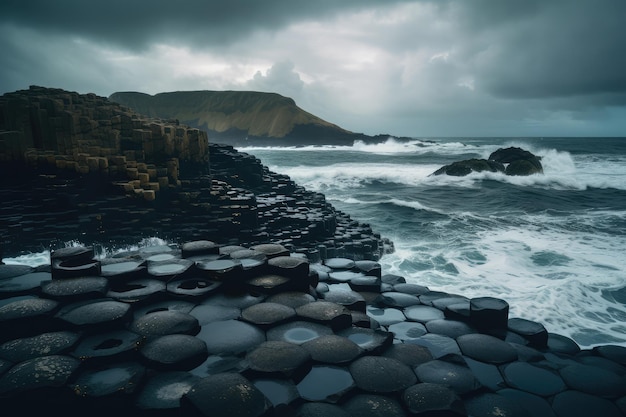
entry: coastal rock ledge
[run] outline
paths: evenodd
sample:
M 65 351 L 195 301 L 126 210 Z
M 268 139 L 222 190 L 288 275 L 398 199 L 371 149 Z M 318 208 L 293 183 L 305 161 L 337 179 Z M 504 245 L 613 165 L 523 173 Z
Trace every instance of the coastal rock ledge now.
M 608 416 L 623 417 L 626 410 L 626 348 L 609 344 L 584 351 L 570 338 L 547 332 L 542 324 L 508 316 L 509 304 L 491 296 L 470 299 L 407 283 L 403 277 L 383 274 L 378 262 L 335 257 L 316 263 L 277 244 L 231 247 L 204 240 L 175 245 L 159 245 L 98 259 L 92 247 L 74 247 L 53 251 L 50 264 L 35 268 L 16 265 L 0 265 L 0 398 L 4 410 L 19 410 L 22 415 L 46 415 L 53 408 L 68 416 L 345 416 Z

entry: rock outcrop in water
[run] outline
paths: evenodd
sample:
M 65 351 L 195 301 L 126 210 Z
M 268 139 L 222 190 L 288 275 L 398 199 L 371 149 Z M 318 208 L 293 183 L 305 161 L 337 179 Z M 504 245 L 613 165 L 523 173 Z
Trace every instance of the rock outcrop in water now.
M 507 175 L 519 176 L 523 176 L 543 173 L 543 168 L 539 157 L 528 151 L 515 147 L 501 148 L 491 154 L 488 159 L 472 159 L 460 161 L 444 166 L 433 173 L 432 175 L 440 175 L 444 174 L 452 176 L 463 176 L 468 175 L 473 172 L 501 172 Z

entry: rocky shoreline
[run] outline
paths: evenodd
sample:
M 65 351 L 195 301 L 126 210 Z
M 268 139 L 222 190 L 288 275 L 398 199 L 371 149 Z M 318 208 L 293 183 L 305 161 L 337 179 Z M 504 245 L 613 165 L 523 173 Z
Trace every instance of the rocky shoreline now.
M 62 248 L 51 254 L 51 264 L 36 268 L 14 265 L 0 265 L 0 396 L 5 409 L 44 414 L 54 407 L 65 415 L 204 416 L 494 416 L 622 416 L 626 410 L 626 348 L 608 345 L 582 351 L 570 338 L 547 332 L 542 324 L 508 316 L 509 305 L 503 300 L 489 297 L 469 299 L 407 283 L 403 277 L 384 274 L 378 262 L 337 257 L 311 263 L 304 254 L 294 254 L 281 245 L 223 246 L 202 239 L 177 246 L 154 246 L 97 260 L 91 247 Z

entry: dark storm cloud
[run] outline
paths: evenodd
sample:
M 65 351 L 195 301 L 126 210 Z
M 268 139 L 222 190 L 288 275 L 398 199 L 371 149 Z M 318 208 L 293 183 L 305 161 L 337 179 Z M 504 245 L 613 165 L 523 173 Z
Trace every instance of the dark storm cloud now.
M 163 0 L 111 0 L 103 1 L 69 0 L 3 0 L 0 4 L 0 21 L 37 30 L 68 34 L 133 49 L 142 49 L 155 42 L 193 42 L 196 46 L 225 44 L 244 38 L 257 30 L 275 31 L 298 19 L 313 19 L 331 15 L 340 11 L 366 7 L 379 4 L 378 0 L 303 0 L 185 0 L 181 1 Z M 403 2 L 402 0 L 386 1 L 386 5 Z

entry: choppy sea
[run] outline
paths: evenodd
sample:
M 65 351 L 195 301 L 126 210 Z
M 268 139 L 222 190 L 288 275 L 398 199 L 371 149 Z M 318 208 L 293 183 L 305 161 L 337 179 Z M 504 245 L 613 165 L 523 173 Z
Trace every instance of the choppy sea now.
M 237 150 L 255 155 L 274 172 L 285 174 L 309 190 L 323 192 L 330 203 L 356 220 L 370 224 L 374 230 L 393 241 L 396 251 L 380 260 L 384 273 L 402 275 L 410 282 L 427 286 L 431 289 L 473 297 L 488 296 L 503 298 L 510 303 L 510 316 L 539 321 L 550 331 L 571 337 L 583 347 L 612 343 L 626 346 L 626 138 L 466 138 L 401 140 L 391 138 L 380 144 L 355 143 L 351 146 L 267 147 L 245 147 Z M 522 147 L 541 157 L 545 173 L 524 177 L 513 177 L 498 173 L 475 173 L 465 177 L 431 176 L 441 166 L 463 159 L 486 158 L 496 149 L 510 146 Z M 40 253 L 4 261 L 35 264 L 45 262 L 48 254 Z M 153 238 L 147 237 L 139 246 L 154 244 Z

